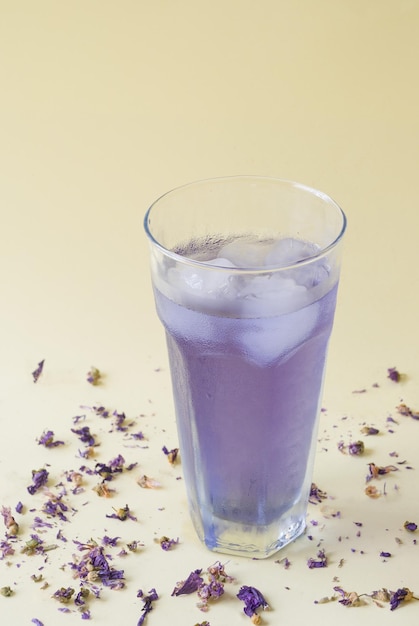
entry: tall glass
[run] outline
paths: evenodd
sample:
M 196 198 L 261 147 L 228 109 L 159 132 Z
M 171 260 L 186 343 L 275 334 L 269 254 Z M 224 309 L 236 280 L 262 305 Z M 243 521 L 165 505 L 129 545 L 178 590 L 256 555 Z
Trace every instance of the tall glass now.
M 199 537 L 212 551 L 257 557 L 267 557 L 303 533 L 311 483 L 326 353 L 334 316 L 342 242 L 346 220 L 341 208 L 327 195 L 303 185 L 278 179 L 246 176 L 204 180 L 172 190 L 158 199 L 145 215 L 145 230 L 150 243 L 151 271 L 157 311 L 166 331 L 181 456 L 191 516 Z

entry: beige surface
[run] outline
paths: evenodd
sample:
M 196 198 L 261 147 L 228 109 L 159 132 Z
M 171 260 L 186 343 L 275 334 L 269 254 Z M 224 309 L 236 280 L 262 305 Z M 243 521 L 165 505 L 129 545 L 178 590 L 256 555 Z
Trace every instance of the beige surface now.
M 0 586 L 11 585 L 15 596 L 0 599 L 1 619 L 20 626 L 37 617 L 45 626 L 81 623 L 77 612 L 62 616 L 50 596 L 60 586 L 75 586 L 68 563 L 76 549 L 70 538 L 86 541 L 107 534 L 145 543 L 138 553 L 115 558 L 113 566 L 126 570 L 127 588 L 91 602 L 92 623 L 111 624 L 137 624 L 142 608 L 135 591 L 155 587 L 161 596 L 146 623 L 191 626 L 207 618 L 212 626 L 249 623 L 234 595 L 241 584 L 258 586 L 273 608 L 262 616 L 265 624 L 342 623 L 417 624 L 419 605 L 416 601 L 394 612 L 371 605 L 348 610 L 336 602 L 318 606 L 314 601 L 333 594 L 334 585 L 360 592 L 408 586 L 419 596 L 416 544 L 402 526 L 407 519 L 419 523 L 417 470 L 419 422 L 395 414 L 400 399 L 419 410 L 419 376 L 417 336 L 418 233 L 419 93 L 417 69 L 419 50 L 419 1 L 411 0 L 162 1 L 0 1 L 0 280 L 2 299 L 0 310 L 0 507 L 24 502 L 26 514 L 19 517 L 22 541 L 30 536 L 31 508 L 41 507 L 44 498 L 27 494 L 32 469 L 51 464 L 51 488 L 62 479 L 62 471 L 80 466 L 71 419 L 83 405 L 102 404 L 126 413 L 146 434 L 148 448 L 136 447 L 88 412 L 88 422 L 101 440 L 96 459 L 106 462 L 119 452 L 140 466 L 122 477 L 111 500 L 98 499 L 87 480 L 85 494 L 67 498 L 78 511 L 61 527 L 70 540 L 44 558 L 19 553 L 0 562 Z M 242 173 L 261 174 L 297 180 L 326 191 L 344 208 L 349 221 L 338 310 L 330 354 L 315 480 L 329 495 L 326 512 L 312 506 L 308 517 L 320 523 L 310 529 L 314 539 L 303 538 L 277 555 L 292 562 L 288 571 L 273 558 L 265 562 L 230 558 L 226 570 L 238 580 L 206 616 L 197 610 L 194 597 L 170 598 L 174 583 L 217 558 L 197 543 L 186 512 L 180 465 L 171 469 L 160 450 L 162 445 L 175 446 L 176 438 L 164 341 L 152 302 L 141 217 L 150 203 L 169 188 L 199 178 Z M 408 465 L 374 483 L 387 494 L 373 501 L 363 494 L 369 461 L 382 465 L 404 460 Z M 375 424 L 383 434 L 367 441 L 367 456 L 354 458 L 337 451 L 337 441 L 358 438 L 362 423 Z M 51 428 L 67 446 L 46 451 L 35 442 L 45 428 Z M 319 540 L 329 556 L 329 568 L 309 570 L 305 561 L 316 553 Z M 107 520 L 111 509 L 129 503 L 139 522 Z M 103 387 L 91 388 L 84 379 L 92 363 L 107 374 Z M 164 534 L 180 538 L 180 545 L 165 554 L 152 539 Z M 142 491 L 135 480 L 145 473 L 161 481 L 160 491 Z M 399 386 L 387 379 L 387 368 L 395 365 L 408 376 Z M 30 374 L 42 357 L 46 361 L 44 376 L 34 386 Z M 51 587 L 44 590 L 29 577 L 42 570 Z M 399 421 L 389 434 L 388 415 Z M 394 554 L 385 562 L 379 555 L 382 550 Z

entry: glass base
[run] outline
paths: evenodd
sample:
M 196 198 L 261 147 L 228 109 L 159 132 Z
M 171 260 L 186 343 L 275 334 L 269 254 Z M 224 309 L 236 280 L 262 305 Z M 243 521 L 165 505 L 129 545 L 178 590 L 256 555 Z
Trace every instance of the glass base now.
M 304 532 L 306 525 L 305 516 L 288 516 L 269 526 L 252 526 L 240 524 L 223 519 L 213 518 L 212 523 L 202 539 L 206 546 L 212 551 L 226 554 L 263 559 L 269 557 L 294 540 Z

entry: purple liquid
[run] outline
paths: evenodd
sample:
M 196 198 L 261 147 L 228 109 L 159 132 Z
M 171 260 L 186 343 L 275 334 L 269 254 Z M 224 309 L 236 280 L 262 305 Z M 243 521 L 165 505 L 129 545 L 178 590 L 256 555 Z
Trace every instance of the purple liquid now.
M 274 317 L 258 318 L 236 318 L 211 315 L 180 306 L 156 291 L 157 310 L 166 330 L 182 459 L 192 516 L 199 533 L 210 547 L 217 546 L 217 525 L 222 519 L 244 527 L 270 527 L 291 511 L 303 521 L 311 480 L 313 441 L 316 431 L 327 346 L 332 326 L 337 286 L 319 300 L 298 311 Z

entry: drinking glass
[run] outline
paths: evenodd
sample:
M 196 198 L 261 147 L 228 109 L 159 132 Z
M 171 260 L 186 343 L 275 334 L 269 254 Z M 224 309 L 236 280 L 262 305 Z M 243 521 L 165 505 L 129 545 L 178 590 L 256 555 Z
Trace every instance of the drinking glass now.
M 166 332 L 180 450 L 190 513 L 198 536 L 212 551 L 265 558 L 299 536 L 305 528 L 307 504 L 310 492 L 327 349 L 333 322 L 346 217 L 337 204 L 327 194 L 298 183 L 266 177 L 237 176 L 195 182 L 175 189 L 161 196 L 147 211 L 144 223 L 150 246 L 150 266 L 157 312 Z

